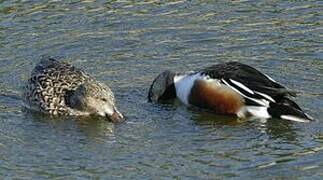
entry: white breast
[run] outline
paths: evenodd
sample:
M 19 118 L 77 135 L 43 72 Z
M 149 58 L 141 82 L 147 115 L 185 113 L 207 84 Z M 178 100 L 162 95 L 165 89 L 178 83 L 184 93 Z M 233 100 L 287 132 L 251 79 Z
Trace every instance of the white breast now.
M 195 80 L 201 79 L 206 80 L 208 79 L 208 76 L 202 75 L 199 73 L 191 75 L 185 75 L 179 76 L 179 75 L 174 77 L 174 81 L 176 90 L 176 94 L 177 96 L 184 104 L 189 105 L 189 103 L 188 101 L 191 90 L 194 84 Z

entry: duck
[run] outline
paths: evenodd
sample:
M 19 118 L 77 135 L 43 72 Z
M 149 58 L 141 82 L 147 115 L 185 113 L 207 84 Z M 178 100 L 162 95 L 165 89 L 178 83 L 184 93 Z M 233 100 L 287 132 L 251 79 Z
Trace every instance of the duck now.
M 314 119 L 302 110 L 291 98 L 296 96 L 296 92 L 286 88 L 269 76 L 248 65 L 233 61 L 234 62 L 221 63 L 206 67 L 196 71 L 190 72 L 176 72 L 167 70 L 159 74 L 153 81 L 149 89 L 148 98 L 148 102 L 161 102 L 173 99 L 178 99 L 184 104 L 188 106 L 195 106 L 204 109 L 210 110 L 218 114 L 235 116 L 239 118 L 246 118 L 251 117 L 263 119 L 273 118 L 299 122 L 308 122 Z
M 70 64 L 56 60 L 56 59 L 48 57 L 43 57 L 40 62 L 36 65 L 26 83 L 23 93 L 23 104 L 26 108 L 55 116 L 65 115 L 74 116 L 88 116 L 92 115 L 101 117 L 115 123 L 121 122 L 125 120 L 123 114 L 119 112 L 116 106 L 116 101 L 113 93 L 108 86 L 98 81 L 93 77 L 92 77 L 82 70 L 75 67 Z

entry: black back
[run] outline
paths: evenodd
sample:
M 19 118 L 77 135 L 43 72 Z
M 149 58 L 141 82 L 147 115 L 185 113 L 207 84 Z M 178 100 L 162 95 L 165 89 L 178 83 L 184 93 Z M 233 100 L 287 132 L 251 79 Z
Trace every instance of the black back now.
M 236 62 L 231 62 L 227 63 L 224 63 L 211 66 L 206 68 L 202 70 L 202 73 L 207 75 L 213 78 L 219 79 L 223 79 L 229 82 L 230 79 L 237 81 L 241 83 L 249 88 L 254 91 L 258 91 L 259 92 L 264 93 L 274 98 L 275 100 L 283 97 L 289 95 L 295 96 L 295 93 L 287 89 L 283 86 L 275 82 L 270 79 L 265 75 L 259 71 L 254 68 L 247 65 Z

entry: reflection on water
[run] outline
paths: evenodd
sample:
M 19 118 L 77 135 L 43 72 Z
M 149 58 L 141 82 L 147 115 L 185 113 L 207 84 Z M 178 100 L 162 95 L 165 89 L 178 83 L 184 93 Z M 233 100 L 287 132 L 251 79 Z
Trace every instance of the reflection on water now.
M 107 177 L 128 179 L 155 178 L 181 178 L 194 179 L 198 178 L 213 179 L 232 177 L 237 178 L 319 178 L 322 174 L 323 95 L 323 60 L 321 35 L 322 29 L 322 1 L 316 1 L 170 1 L 162 2 L 150 0 L 146 1 L 104 1 L 80 0 L 71 2 L 54 0 L 50 1 L 14 1 L 0 1 L 0 173 L 2 177 L 15 178 L 62 178 L 66 179 Z M 295 100 L 308 112 L 318 120 L 308 124 L 288 122 L 272 119 L 266 121 L 258 119 L 239 120 L 232 117 L 216 115 L 196 108 L 187 108 L 177 101 L 158 104 L 147 102 L 147 92 L 153 78 L 166 69 L 177 71 L 193 70 L 220 62 L 228 62 L 233 60 L 249 64 L 259 69 L 288 87 L 301 93 Z M 115 93 L 120 108 L 127 118 L 127 122 L 115 125 L 101 119 L 66 117 L 54 118 L 22 109 L 20 97 L 21 90 L 33 67 L 39 60 L 41 55 L 49 55 L 68 62 L 85 70 L 99 80 L 109 85 Z
M 113 141 L 114 135 L 114 126 L 112 123 L 96 117 L 54 117 L 48 116 L 41 113 L 35 112 L 31 112 L 30 110 L 24 109 L 24 118 L 32 121 L 31 123 L 36 125 L 46 126 L 46 128 L 55 129 L 64 133 L 70 133 L 69 131 L 77 128 L 78 132 L 88 138 L 93 140 L 104 141 L 109 141 L 109 140 Z

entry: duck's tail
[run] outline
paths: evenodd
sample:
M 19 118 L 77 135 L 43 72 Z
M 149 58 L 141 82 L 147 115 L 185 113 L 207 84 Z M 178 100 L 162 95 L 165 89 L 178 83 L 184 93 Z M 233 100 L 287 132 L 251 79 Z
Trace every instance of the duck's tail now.
M 304 112 L 303 111 L 296 103 L 289 99 L 285 98 L 278 103 L 274 102 L 269 103 L 269 107 L 261 106 L 246 106 L 243 111 L 244 116 L 249 115 L 262 118 L 276 118 L 281 119 L 298 122 L 309 122 L 314 120 L 313 117 L 312 117 Z M 239 117 L 239 112 L 238 115 Z
M 309 115 L 304 112 L 299 108 L 296 108 L 287 104 L 283 104 L 271 103 L 267 110 L 270 115 L 274 118 L 278 118 L 292 121 L 301 122 L 307 122 L 315 120 Z

